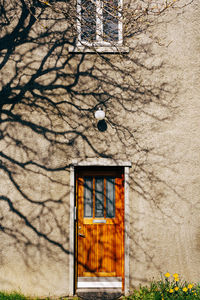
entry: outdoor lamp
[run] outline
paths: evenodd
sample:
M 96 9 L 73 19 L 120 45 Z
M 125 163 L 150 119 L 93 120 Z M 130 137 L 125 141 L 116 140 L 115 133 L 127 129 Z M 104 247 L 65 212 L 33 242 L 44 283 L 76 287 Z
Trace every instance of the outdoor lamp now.
M 95 118 L 99 121 L 104 119 L 105 117 L 105 113 L 100 107 L 95 113 Z

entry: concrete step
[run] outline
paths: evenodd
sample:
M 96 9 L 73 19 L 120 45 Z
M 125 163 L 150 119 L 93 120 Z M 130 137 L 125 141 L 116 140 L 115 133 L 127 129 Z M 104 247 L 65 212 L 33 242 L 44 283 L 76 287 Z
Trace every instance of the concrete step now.
M 112 300 L 119 299 L 121 296 L 122 295 L 121 290 L 113 289 L 107 289 L 102 290 L 94 289 L 89 289 L 87 290 L 79 290 L 78 289 L 77 294 L 81 299 L 86 300 Z

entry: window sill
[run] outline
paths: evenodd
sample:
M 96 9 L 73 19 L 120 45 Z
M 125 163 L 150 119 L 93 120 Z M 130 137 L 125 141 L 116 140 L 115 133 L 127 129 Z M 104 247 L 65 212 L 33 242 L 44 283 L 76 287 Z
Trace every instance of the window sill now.
M 113 54 L 128 53 L 129 51 L 129 47 L 121 46 L 97 46 L 93 47 L 85 46 L 79 46 L 75 45 L 77 46 L 69 46 L 69 53 L 108 53 Z

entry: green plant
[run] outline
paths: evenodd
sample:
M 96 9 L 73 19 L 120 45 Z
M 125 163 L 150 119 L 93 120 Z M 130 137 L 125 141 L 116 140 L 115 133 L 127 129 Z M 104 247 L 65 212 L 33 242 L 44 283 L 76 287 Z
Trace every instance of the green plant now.
M 36 298 L 34 297 L 35 298 L 30 297 L 26 297 L 20 293 L 16 292 L 10 292 L 12 293 L 6 292 L 0 292 L 0 300 L 48 300 L 53 299 L 48 297 L 44 299 L 43 297 L 42 299 L 37 297 Z M 80 299 L 78 297 L 68 298 L 69 297 L 63 298 L 63 297 L 59 299 L 61 300 L 76 300 Z
M 24 296 L 16 292 L 11 293 L 1 292 L 0 293 L 0 300 L 24 300 L 28 299 Z
M 124 297 L 124 299 L 129 300 L 168 300 L 172 299 L 177 300 L 195 300 L 200 299 L 200 284 L 187 283 L 186 281 L 180 280 L 180 276 L 176 273 L 171 276 L 171 274 L 167 272 L 164 277 L 165 278 L 161 278 L 161 280 L 157 281 L 152 281 L 149 287 L 142 287 L 141 285 L 139 289 L 134 291 L 130 296 L 126 297 Z

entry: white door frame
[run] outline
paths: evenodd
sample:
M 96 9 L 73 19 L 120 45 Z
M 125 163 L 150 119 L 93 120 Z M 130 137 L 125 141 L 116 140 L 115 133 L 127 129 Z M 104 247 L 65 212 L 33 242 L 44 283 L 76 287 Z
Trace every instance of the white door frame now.
M 124 270 L 125 274 L 124 281 L 125 279 L 124 286 L 124 292 L 126 296 L 129 291 L 129 233 L 129 222 L 130 224 L 129 217 L 129 169 L 131 166 L 131 162 L 127 161 L 116 160 L 106 159 L 96 159 L 94 160 L 86 160 L 78 162 L 77 160 L 72 161 L 70 168 L 70 213 L 69 232 L 70 236 L 69 241 L 69 295 L 72 296 L 74 295 L 75 263 L 74 265 L 75 259 L 75 221 L 74 223 L 75 217 L 75 168 L 81 166 L 102 166 L 109 167 L 118 166 L 124 168 L 124 201 L 125 209 L 124 213 L 125 217 L 125 235 L 124 248 L 125 252 L 124 263 Z

